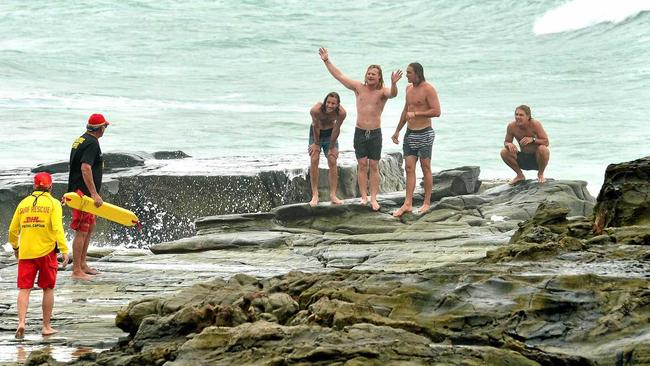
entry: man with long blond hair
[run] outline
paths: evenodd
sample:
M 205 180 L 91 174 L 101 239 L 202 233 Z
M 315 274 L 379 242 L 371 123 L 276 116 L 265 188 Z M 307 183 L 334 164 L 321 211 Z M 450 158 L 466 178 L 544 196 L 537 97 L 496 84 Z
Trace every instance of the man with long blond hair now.
M 381 208 L 377 200 L 377 195 L 379 188 L 379 162 L 381 155 L 382 144 L 381 121 L 381 115 L 387 100 L 396 96 L 398 92 L 397 83 L 403 75 L 401 70 L 394 71 L 391 76 L 391 88 L 384 87 L 383 75 L 380 65 L 370 65 L 367 69 L 363 83 L 359 81 L 353 80 L 346 76 L 331 62 L 327 49 L 319 48 L 319 54 L 330 74 L 344 86 L 354 92 L 356 97 L 357 119 L 354 140 L 355 153 L 358 163 L 357 176 L 362 205 L 368 205 L 368 170 L 370 174 L 370 200 L 372 209 L 377 211 Z
M 504 146 L 501 150 L 500 154 L 503 161 L 516 173 L 516 177 L 510 181 L 510 185 L 515 185 L 526 179 L 522 170 L 537 170 L 538 181 L 540 184 L 545 182 L 545 178 L 544 173 L 550 158 L 549 139 L 540 121 L 532 118 L 531 109 L 526 105 L 520 105 L 515 110 L 515 120 L 509 123 L 504 141 Z M 517 140 L 520 149 L 513 143 L 513 139 Z

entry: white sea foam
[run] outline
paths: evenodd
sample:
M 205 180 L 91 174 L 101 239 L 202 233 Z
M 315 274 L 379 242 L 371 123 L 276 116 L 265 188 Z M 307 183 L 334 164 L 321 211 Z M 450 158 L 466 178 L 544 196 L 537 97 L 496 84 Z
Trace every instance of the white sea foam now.
M 605 22 L 618 23 L 635 16 L 644 11 L 650 10 L 650 1 L 646 0 L 573 0 L 548 11 L 541 17 L 536 20 L 533 28 L 533 32 L 539 35 L 544 34 L 557 33 L 581 29 Z
M 491 221 L 494 222 L 501 222 L 505 221 L 506 217 L 505 216 L 493 215 L 490 218 Z
M 76 94 L 61 96 L 48 93 L 16 90 L 0 90 L 0 105 L 7 108 L 41 109 L 68 110 L 115 110 L 148 111 L 172 110 L 245 113 L 290 112 L 304 112 L 305 106 L 279 105 L 264 105 L 252 103 L 236 102 L 237 99 L 243 99 L 243 94 L 236 93 L 215 97 L 213 101 L 182 101 L 165 99 L 139 98 L 82 94 Z

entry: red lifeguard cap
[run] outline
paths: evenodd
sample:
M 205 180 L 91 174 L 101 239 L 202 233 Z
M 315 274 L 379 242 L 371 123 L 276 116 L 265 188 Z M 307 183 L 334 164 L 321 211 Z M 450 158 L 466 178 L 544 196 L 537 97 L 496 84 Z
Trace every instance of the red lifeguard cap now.
M 110 124 L 105 118 L 102 114 L 93 114 L 89 117 L 88 122 L 88 127 L 94 127 L 107 126 Z
M 38 187 L 49 188 L 52 184 L 52 177 L 49 173 L 45 172 L 39 172 L 41 173 L 37 173 L 34 177 L 34 185 Z

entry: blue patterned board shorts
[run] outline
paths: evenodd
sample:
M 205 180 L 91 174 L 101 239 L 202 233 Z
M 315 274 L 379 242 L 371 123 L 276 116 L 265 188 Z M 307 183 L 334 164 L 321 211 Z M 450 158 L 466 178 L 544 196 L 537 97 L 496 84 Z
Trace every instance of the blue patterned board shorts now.
M 323 130 L 320 130 L 320 147 L 325 155 L 327 155 L 331 145 L 331 139 L 332 129 L 327 129 Z M 313 126 L 310 126 L 309 139 L 309 145 L 312 145 L 314 143 Z M 338 148 L 338 140 L 333 147 Z
M 404 156 L 416 156 L 420 158 L 431 158 L 432 152 L 432 146 L 435 139 L 435 132 L 431 127 L 427 127 L 420 130 L 412 130 L 408 129 L 404 137 L 403 148 Z

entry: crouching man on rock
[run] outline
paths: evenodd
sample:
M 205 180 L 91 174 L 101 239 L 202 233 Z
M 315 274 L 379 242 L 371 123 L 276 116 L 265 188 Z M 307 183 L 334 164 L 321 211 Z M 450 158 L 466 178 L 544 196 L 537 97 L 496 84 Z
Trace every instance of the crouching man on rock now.
M 515 185 L 526 179 L 522 170 L 538 170 L 538 181 L 540 184 L 545 182 L 544 172 L 550 158 L 549 139 L 540 121 L 536 120 L 531 117 L 531 109 L 525 105 L 519 105 L 515 111 L 515 120 L 508 124 L 503 148 L 500 153 L 502 160 L 516 173 L 516 177 L 510 181 L 509 185 Z M 517 139 L 521 150 L 519 151 L 513 143 L 513 138 Z
M 25 320 L 29 303 L 29 297 L 38 272 L 38 286 L 43 290 L 42 309 L 43 313 L 42 326 L 42 335 L 47 336 L 59 332 L 52 328 L 50 323 L 54 301 L 54 290 L 58 268 L 57 251 L 63 255 L 63 267 L 68 263 L 68 250 L 62 222 L 62 204 L 51 196 L 52 178 L 50 174 L 44 172 L 34 175 L 34 192 L 22 200 L 16 209 L 9 228 L 9 240 L 14 250 L 14 254 L 18 262 L 17 286 L 19 290 L 17 302 L 18 324 L 15 337 L 19 339 L 24 338 L 25 326 Z

